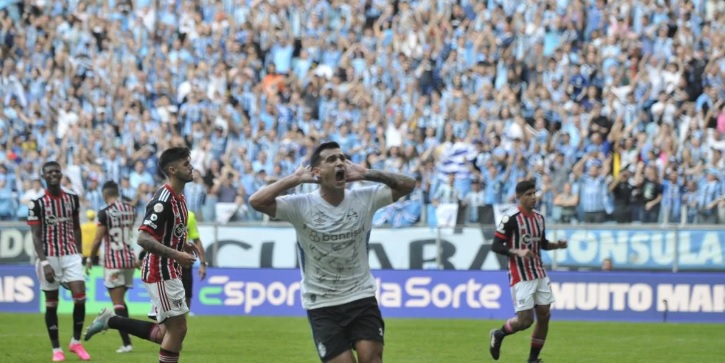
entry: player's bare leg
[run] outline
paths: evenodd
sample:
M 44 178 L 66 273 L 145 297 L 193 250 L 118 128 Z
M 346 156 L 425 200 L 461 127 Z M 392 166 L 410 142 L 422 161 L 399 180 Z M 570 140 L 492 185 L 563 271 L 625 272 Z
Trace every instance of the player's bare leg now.
M 340 354 L 329 360 L 325 361 L 325 363 L 355 363 L 357 362 L 353 353 L 350 349 Z
M 114 307 L 114 311 L 118 317 L 123 317 L 128 318 L 128 312 L 127 307 L 125 303 L 125 294 L 127 290 L 126 286 L 122 286 L 114 288 L 108 290 Z M 115 352 L 122 353 L 131 352 L 132 350 L 131 340 L 130 339 L 129 334 L 124 331 L 119 330 L 123 345 Z
M 490 341 L 489 350 L 494 360 L 498 360 L 500 355 L 500 347 L 505 336 L 510 335 L 522 330 L 528 329 L 534 322 L 534 309 L 529 309 L 527 310 L 519 311 L 516 316 L 506 321 L 501 329 L 494 329 L 490 331 Z
M 383 343 L 378 341 L 368 340 L 362 340 L 355 343 L 355 347 L 357 352 L 358 362 L 361 363 L 382 363 L 383 347 Z
M 90 356 L 83 347 L 81 341 L 81 334 L 83 329 L 85 314 L 86 289 L 84 281 L 80 280 L 81 281 L 73 281 L 69 282 L 68 286 L 71 291 L 74 304 L 73 315 L 73 337 L 69 346 L 69 350 L 77 355 L 82 360 L 90 360 Z
M 548 331 L 548 326 L 550 318 L 550 305 L 535 305 L 536 323 L 531 338 L 531 347 L 529 359 L 529 362 L 539 362 L 538 356 L 544 345 Z
M 159 353 L 159 362 L 177 362 L 179 358 L 179 353 L 182 347 L 182 344 L 187 331 L 186 315 L 181 315 L 168 318 L 163 325 L 166 325 L 166 333 L 161 343 L 161 347 Z

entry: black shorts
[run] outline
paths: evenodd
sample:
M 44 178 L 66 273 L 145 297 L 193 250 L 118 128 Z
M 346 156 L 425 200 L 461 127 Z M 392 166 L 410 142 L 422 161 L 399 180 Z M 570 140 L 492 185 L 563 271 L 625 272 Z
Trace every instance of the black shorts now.
M 191 298 L 192 296 L 193 280 L 193 270 L 190 268 L 182 268 L 182 273 L 181 278 L 185 292 L 185 297 L 187 298 Z
M 341 305 L 308 310 L 307 313 L 311 328 L 316 349 L 320 358 L 323 362 L 354 348 L 355 343 L 362 340 L 370 340 L 384 343 L 384 322 L 377 301 L 375 297 L 369 297 Z

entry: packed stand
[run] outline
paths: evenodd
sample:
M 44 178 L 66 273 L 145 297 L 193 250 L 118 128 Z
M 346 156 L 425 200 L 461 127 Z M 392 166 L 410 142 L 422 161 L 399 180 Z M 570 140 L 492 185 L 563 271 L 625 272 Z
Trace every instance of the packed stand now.
M 142 209 L 161 180 L 156 164 L 160 150 L 173 145 L 189 145 L 197 175 L 186 191 L 189 207 L 203 220 L 261 221 L 261 216 L 247 207 L 247 198 L 265 184 L 302 166 L 320 140 L 337 140 L 355 163 L 415 175 L 420 187 L 411 197 L 377 213 L 375 224 L 410 225 L 432 217 L 438 204 L 460 204 L 465 222 L 478 222 L 480 206 L 513 202 L 515 182 L 534 177 L 541 189 L 540 209 L 554 222 L 659 222 L 716 223 L 725 221 L 724 157 L 725 141 L 725 2 L 718 0 L 655 0 L 400 1 L 371 0 L 355 2 L 317 0 L 75 1 L 5 1 L 0 3 L 0 101 L 0 220 L 18 220 L 27 215 L 26 202 L 42 193 L 39 166 L 48 159 L 61 161 L 66 176 L 63 186 L 81 195 L 85 208 L 98 210 L 103 204 L 98 185 L 112 179 L 120 183 L 123 196 Z

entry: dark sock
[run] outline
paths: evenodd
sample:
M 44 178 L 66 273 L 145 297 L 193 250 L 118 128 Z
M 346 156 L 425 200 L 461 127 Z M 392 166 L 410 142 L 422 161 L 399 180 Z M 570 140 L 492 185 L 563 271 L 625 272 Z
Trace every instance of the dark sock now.
M 57 307 L 46 307 L 45 318 L 46 325 L 53 349 L 60 348 L 58 336 L 58 324 Z
M 509 318 L 500 329 L 495 332 L 497 333 L 495 333 L 498 338 L 502 338 L 508 335 L 515 333 L 515 331 L 512 327 Z
M 73 331 L 73 338 L 78 341 L 80 341 L 84 323 L 85 315 L 85 301 L 81 302 L 77 302 L 74 304 L 73 315 L 73 324 L 74 322 Z
M 540 352 L 542 349 L 544 345 L 545 340 L 532 337 L 531 340 L 531 345 L 530 352 L 529 361 L 533 361 L 537 359 L 538 359 Z
M 157 324 L 150 322 L 118 316 L 114 316 L 109 319 L 108 324 L 109 328 L 125 332 L 128 334 L 147 340 L 156 341 L 151 339 L 152 331 Z
M 178 362 L 179 358 L 179 353 L 177 352 L 173 352 L 160 348 L 159 353 L 159 362 L 162 363 L 174 363 Z
M 114 308 L 115 313 L 119 316 L 122 317 L 128 318 L 128 314 L 127 307 L 124 303 L 124 305 L 115 305 Z M 119 333 L 122 339 L 123 345 L 127 346 L 131 345 L 131 343 L 129 335 L 125 331 L 119 330 Z

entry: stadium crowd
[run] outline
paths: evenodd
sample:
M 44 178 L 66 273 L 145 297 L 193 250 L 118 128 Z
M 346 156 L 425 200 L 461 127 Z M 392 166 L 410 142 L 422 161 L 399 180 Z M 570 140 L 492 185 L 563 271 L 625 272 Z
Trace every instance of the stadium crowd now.
M 54 0 L 0 1 L 0 220 L 19 220 L 27 216 L 27 202 L 43 193 L 38 167 L 51 158 L 61 162 L 65 175 L 64 186 L 80 195 L 85 208 L 98 211 L 104 203 L 98 186 L 108 179 L 120 182 L 122 194 L 142 210 L 161 179 L 156 166 L 159 152 L 170 146 L 189 145 L 197 175 L 186 191 L 188 206 L 204 221 L 218 220 L 218 205 L 234 205 L 233 220 L 262 220 L 247 204 L 248 197 L 266 183 L 303 165 L 315 144 L 325 139 L 339 142 L 355 163 L 415 175 L 420 185 L 410 197 L 378 212 L 374 222 L 404 226 L 416 223 L 440 204 L 461 203 L 467 221 L 478 221 L 479 206 L 513 202 L 515 182 L 535 177 L 540 190 L 540 208 L 555 222 L 627 222 L 725 223 L 725 49 L 725 3 L 721 0 L 366 0 L 349 2 L 338 0 L 122 0 L 100 1 Z

